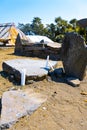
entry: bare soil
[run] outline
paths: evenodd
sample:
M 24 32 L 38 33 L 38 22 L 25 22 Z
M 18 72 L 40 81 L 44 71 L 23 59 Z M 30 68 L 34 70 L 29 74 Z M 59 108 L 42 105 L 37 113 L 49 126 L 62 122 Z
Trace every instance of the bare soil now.
M 10 59 L 21 58 L 25 58 L 27 57 L 15 56 L 14 53 L 14 48 L 10 48 L 6 49 L 6 48 L 4 49 L 0 49 L 0 97 L 2 96 L 3 92 L 4 92 L 14 87 L 15 88 L 17 89 L 20 88 L 22 89 L 31 88 L 36 92 L 41 93 L 47 96 L 47 101 L 38 109 L 30 116 L 29 115 L 20 119 L 16 124 L 12 126 L 9 130 L 87 130 L 87 75 L 81 83 L 79 87 L 73 87 L 65 83 L 59 82 L 58 83 L 57 79 L 52 81 L 45 79 L 42 81 L 35 82 L 31 84 L 27 85 L 26 85 L 23 87 L 15 85 L 11 82 L 3 75 L 2 66 L 3 61 L 9 60 Z M 58 61 L 58 67 L 60 67 L 62 66 L 62 62 L 60 61 Z

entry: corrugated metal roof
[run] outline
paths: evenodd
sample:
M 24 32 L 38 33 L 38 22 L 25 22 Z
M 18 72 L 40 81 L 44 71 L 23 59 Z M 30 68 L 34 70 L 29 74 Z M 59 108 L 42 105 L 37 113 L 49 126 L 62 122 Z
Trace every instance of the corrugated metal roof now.
M 3 28 L 1 32 L 0 33 L 0 38 L 4 38 L 4 35 L 6 39 L 6 36 L 9 36 L 5 34 L 9 33 L 8 32 L 10 28 L 8 27 L 3 27 L 5 28 L 1 27 L 0 28 Z
M 25 34 L 20 30 L 15 27 L 14 24 L 7 23 L 9 24 L 3 24 L 1 25 L 0 23 L 0 42 L 4 42 L 2 43 L 7 42 L 8 42 L 13 45 L 14 44 L 15 44 L 16 39 L 18 34 L 18 32 L 21 38 L 22 39 L 27 40 L 27 38 Z M 7 41 L 8 40 L 10 41 Z
M 0 34 L 4 28 L 5 27 L 0 27 Z
M 3 39 L 9 39 L 9 32 L 8 32 L 4 33 L 4 35 L 0 38 Z
M 21 39 L 28 40 L 28 39 L 24 33 L 20 30 L 17 28 L 17 30 L 19 34 Z

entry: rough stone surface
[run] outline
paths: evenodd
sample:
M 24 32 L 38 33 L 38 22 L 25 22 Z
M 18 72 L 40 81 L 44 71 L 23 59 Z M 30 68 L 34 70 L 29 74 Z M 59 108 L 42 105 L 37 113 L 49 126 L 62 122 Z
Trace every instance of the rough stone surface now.
M 2 100 L 2 109 L 1 113 L 0 126 L 1 129 L 9 128 L 13 124 L 18 121 L 18 119 L 24 116 L 32 114 L 42 103 L 46 101 L 47 97 L 38 93 L 33 92 L 33 90 L 31 89 L 26 89 L 25 91 L 21 90 L 17 90 L 13 91 L 14 90 L 8 91 L 3 93 Z
M 76 33 L 67 33 L 65 36 L 64 41 L 62 45 L 62 58 L 63 64 L 65 71 L 65 72 L 68 76 L 75 77 L 81 80 L 84 78 L 86 66 L 87 64 L 87 48 L 85 44 L 84 40 L 81 36 Z
M 46 76 L 48 73 L 48 69 L 44 67 L 46 67 L 46 60 L 38 60 L 24 59 L 13 59 L 15 60 L 11 60 L 3 62 L 3 70 L 9 74 L 12 75 L 14 75 L 16 79 L 21 80 L 21 72 L 24 68 L 26 72 L 25 74 L 26 76 L 26 81 L 29 80 L 41 80 L 46 77 Z M 49 63 L 53 66 L 55 66 L 57 62 L 55 61 L 49 61 Z M 50 66 L 48 64 L 48 66 L 50 70 Z
M 44 47 L 43 44 L 39 43 L 36 44 L 32 43 L 27 43 L 29 44 L 25 43 L 28 42 L 21 39 L 20 40 L 20 36 L 18 35 L 15 46 L 15 51 L 14 49 L 15 54 L 25 56 L 35 57 L 44 58 L 44 60 L 47 56 L 48 55 L 49 55 L 51 60 L 59 60 L 60 58 L 61 46 L 62 45 L 58 43 L 54 43 L 44 44 Z
M 63 77 L 64 74 L 63 69 L 64 68 L 58 68 L 54 70 L 54 72 L 55 76 L 60 78 Z
M 87 26 L 87 18 L 82 19 L 78 20 L 78 22 L 77 22 L 80 27 L 86 28 Z

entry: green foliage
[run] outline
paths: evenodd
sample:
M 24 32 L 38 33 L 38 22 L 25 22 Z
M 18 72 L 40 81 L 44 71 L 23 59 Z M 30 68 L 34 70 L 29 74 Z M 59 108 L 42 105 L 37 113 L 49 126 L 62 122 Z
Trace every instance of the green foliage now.
M 39 17 L 35 17 L 32 22 L 31 27 L 31 28 L 34 33 L 34 34 L 39 35 L 44 35 L 44 26 L 41 22 L 41 19 Z
M 54 41 L 59 42 L 61 43 L 63 40 L 64 36 L 66 32 L 76 32 L 80 34 L 81 35 L 86 39 L 86 30 L 82 28 L 79 27 L 77 23 L 77 20 L 75 19 L 70 20 L 69 22 L 65 20 L 60 17 L 55 18 L 55 23 L 47 24 L 45 27 L 44 25 L 39 17 L 34 17 L 31 24 L 29 23 L 28 23 L 24 25 L 23 23 L 19 23 L 18 26 L 18 28 L 24 32 L 26 34 L 33 35 L 31 34 L 36 35 L 44 35 L 48 37 Z
M 31 25 L 29 24 L 24 24 L 26 25 L 19 23 L 18 26 L 19 29 L 26 34 L 26 35 L 31 33 L 32 29 L 31 31 Z
M 55 37 L 56 41 L 57 42 L 62 43 L 63 42 L 64 36 L 63 34 L 60 34 Z
M 51 24 L 48 24 L 46 28 L 47 30 L 47 36 L 53 40 L 55 41 L 55 26 L 52 22 Z

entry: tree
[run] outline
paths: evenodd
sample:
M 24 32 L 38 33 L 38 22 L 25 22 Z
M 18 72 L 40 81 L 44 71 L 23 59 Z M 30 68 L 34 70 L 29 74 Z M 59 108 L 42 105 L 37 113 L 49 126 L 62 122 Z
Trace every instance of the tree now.
M 41 19 L 38 17 L 34 17 L 31 24 L 29 23 L 25 24 L 21 23 L 18 24 L 18 28 L 24 32 L 25 34 L 38 35 L 44 35 L 48 37 L 54 41 L 59 42 L 63 42 L 63 39 L 66 32 L 76 32 L 80 34 L 81 35 L 86 39 L 86 30 L 84 28 L 80 28 L 77 23 L 77 20 L 75 19 L 73 19 L 68 22 L 60 17 L 55 18 L 55 23 L 47 24 L 45 28 L 43 23 L 42 25 Z
M 51 24 L 48 24 L 46 28 L 47 28 L 48 32 L 48 37 L 52 39 L 54 42 L 55 40 L 55 26 L 52 22 Z
M 37 35 L 44 35 L 44 26 L 41 22 L 41 19 L 39 17 L 35 17 L 32 22 L 31 27 L 32 31 Z
M 76 32 L 78 32 L 78 30 L 77 19 L 73 18 L 75 19 L 70 20 L 70 22 L 69 22 L 72 26 L 72 30 Z
M 19 29 L 21 30 L 27 35 L 32 33 L 31 25 L 28 23 L 24 25 L 24 24 L 19 23 L 18 26 Z
M 56 27 L 55 25 L 56 29 L 55 36 L 55 40 L 58 42 L 62 42 L 63 39 L 65 34 L 67 31 L 68 24 L 66 20 L 64 20 L 60 17 L 59 17 L 55 18 Z

